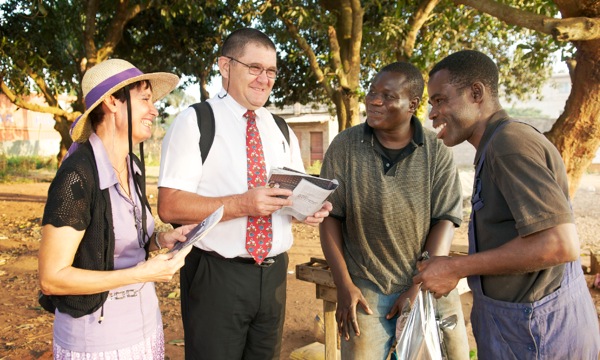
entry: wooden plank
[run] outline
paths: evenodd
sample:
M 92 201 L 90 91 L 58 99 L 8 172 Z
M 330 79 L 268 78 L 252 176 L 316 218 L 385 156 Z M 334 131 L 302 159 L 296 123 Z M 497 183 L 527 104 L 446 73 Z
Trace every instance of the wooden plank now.
M 468 253 L 468 245 L 454 244 L 452 244 L 450 250 L 450 254 L 451 256 L 460 255 L 467 255 Z
M 337 333 L 337 327 L 335 317 L 336 304 L 328 301 L 323 301 L 324 318 L 325 330 L 325 360 L 337 360 L 337 341 L 338 336 Z
M 600 271 L 600 255 L 594 253 L 590 251 L 590 269 L 589 273 L 593 275 L 599 273 Z
M 323 285 L 317 284 L 316 287 L 316 298 L 319 299 L 335 303 L 337 302 L 337 291 L 335 287 L 331 287 Z
M 335 286 L 331 272 L 325 260 L 315 258 L 311 258 L 311 261 L 307 263 L 299 264 L 296 267 L 296 278 L 301 280 L 331 287 L 335 287 Z

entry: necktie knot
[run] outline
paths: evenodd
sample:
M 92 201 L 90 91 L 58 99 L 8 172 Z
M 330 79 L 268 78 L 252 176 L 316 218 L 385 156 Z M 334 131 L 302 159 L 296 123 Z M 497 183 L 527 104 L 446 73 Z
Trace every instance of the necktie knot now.
M 255 121 L 256 119 L 256 115 L 254 111 L 250 110 L 249 110 L 243 115 L 245 119 L 246 119 L 250 122 L 251 121 Z

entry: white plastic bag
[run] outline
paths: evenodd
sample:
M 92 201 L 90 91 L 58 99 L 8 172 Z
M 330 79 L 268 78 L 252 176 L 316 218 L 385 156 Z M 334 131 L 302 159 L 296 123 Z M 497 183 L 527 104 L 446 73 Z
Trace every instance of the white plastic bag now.
M 396 355 L 398 360 L 442 360 L 439 328 L 435 317 L 434 300 L 432 294 L 428 291 L 421 290 L 417 295 L 411 310 L 408 314 L 401 315 L 398 319 L 396 334 L 397 338 Z

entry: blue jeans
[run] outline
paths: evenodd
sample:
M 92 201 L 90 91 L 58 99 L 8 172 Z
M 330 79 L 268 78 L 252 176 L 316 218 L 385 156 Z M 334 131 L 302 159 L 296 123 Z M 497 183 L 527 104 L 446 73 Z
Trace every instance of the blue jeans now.
M 356 337 L 351 330 L 349 341 L 341 339 L 341 354 L 343 360 L 385 360 L 394 344 L 397 316 L 389 320 L 385 318 L 398 297 L 399 293 L 384 295 L 375 284 L 368 280 L 353 277 L 353 282 L 361 291 L 373 311 L 373 315 L 367 315 L 359 305 L 357 309 L 357 319 L 361 335 Z M 445 329 L 444 334 L 444 344 L 450 360 L 469 360 L 469 349 L 467 336 L 460 298 L 455 288 L 449 295 L 438 300 L 436 306 L 437 315 L 442 319 L 454 314 L 458 317 L 457 325 L 451 330 Z

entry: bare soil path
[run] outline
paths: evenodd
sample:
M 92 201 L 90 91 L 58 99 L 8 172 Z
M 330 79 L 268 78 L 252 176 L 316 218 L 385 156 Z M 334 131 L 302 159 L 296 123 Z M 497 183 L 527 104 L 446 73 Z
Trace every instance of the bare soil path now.
M 0 184 L 0 315 L 0 360 L 16 359 L 51 359 L 52 326 L 53 316 L 42 310 L 37 303 L 37 252 L 39 247 L 41 218 L 49 184 L 47 178 L 45 182 Z M 308 262 L 311 257 L 323 257 L 317 229 L 302 225 L 294 225 L 295 244 L 290 253 L 290 263 L 288 275 L 287 313 L 283 338 L 282 359 L 287 359 L 293 350 L 315 341 L 314 317 L 322 312 L 322 301 L 315 299 L 315 285 L 304 281 L 296 280 L 295 265 Z M 589 265 L 589 252 L 600 253 L 600 174 L 589 174 L 584 177 L 573 203 L 585 262 Z M 171 297 L 178 292 L 178 277 L 171 282 L 159 284 L 157 288 L 164 320 L 167 359 L 183 359 L 182 328 L 180 320 L 179 299 Z M 156 180 L 150 178 L 148 184 L 151 204 L 156 207 Z M 466 244 L 466 226 L 462 226 L 456 233 L 455 244 Z M 599 310 L 600 308 L 600 290 L 590 289 Z M 466 311 L 470 306 L 468 295 L 463 299 Z M 593 276 L 588 274 L 588 284 L 592 282 Z

